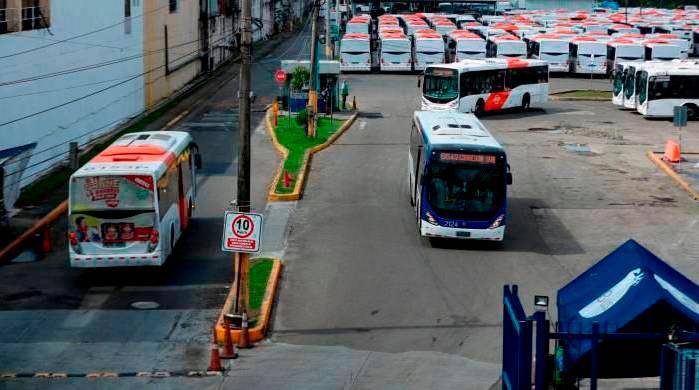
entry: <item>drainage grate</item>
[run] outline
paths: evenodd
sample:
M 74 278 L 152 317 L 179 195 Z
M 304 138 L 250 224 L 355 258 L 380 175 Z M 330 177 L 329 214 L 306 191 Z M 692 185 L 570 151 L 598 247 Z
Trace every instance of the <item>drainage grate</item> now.
M 384 118 L 383 114 L 379 112 L 360 112 L 358 116 L 361 117 L 365 118 L 374 119 Z

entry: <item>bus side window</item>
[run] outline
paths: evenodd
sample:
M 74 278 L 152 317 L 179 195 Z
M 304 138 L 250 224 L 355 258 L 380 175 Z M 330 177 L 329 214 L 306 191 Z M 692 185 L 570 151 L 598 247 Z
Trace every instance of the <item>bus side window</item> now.
M 158 201 L 160 217 L 162 219 L 172 205 L 177 203 L 178 199 L 178 173 L 176 164 L 172 164 L 167 170 L 158 180 Z
M 181 156 L 179 160 L 179 163 L 181 167 L 184 193 L 186 194 L 192 186 L 193 179 L 192 174 L 192 154 L 190 149 L 186 149 Z

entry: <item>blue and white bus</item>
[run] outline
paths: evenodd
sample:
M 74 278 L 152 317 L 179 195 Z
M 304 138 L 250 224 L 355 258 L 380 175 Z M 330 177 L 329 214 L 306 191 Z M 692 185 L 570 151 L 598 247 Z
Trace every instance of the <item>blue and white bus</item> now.
M 504 149 L 474 115 L 450 111 L 416 111 L 413 118 L 410 143 L 408 180 L 411 203 L 414 207 L 419 232 L 423 236 L 502 241 L 504 237 L 507 205 L 507 186 L 512 183 L 512 178 Z

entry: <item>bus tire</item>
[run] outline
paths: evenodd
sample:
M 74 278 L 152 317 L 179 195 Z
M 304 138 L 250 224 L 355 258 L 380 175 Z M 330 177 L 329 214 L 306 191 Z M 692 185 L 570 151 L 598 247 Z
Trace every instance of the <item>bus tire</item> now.
M 530 95 L 527 93 L 525 93 L 522 100 L 522 104 L 521 107 L 522 111 L 526 111 L 529 110 L 530 106 Z
M 696 105 L 692 104 L 686 104 L 685 106 L 687 109 L 687 118 L 690 119 L 697 119 L 697 118 L 699 114 L 699 110 Z
M 483 100 L 484 99 L 479 99 L 476 104 L 475 108 L 474 113 L 476 116 L 481 116 L 484 114 L 485 110 L 485 104 Z

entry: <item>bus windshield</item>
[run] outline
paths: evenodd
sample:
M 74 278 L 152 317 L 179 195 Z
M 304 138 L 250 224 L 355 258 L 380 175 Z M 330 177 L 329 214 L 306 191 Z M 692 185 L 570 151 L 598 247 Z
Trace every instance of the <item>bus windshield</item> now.
M 634 91 L 635 83 L 634 85 L 635 68 L 631 67 L 630 67 L 627 72 L 625 76 L 624 83 L 624 95 L 626 99 L 630 99 L 634 95 Z
M 615 96 L 621 93 L 623 89 L 623 84 L 627 70 L 622 71 L 618 70 L 617 69 L 614 73 L 613 78 L 613 91 Z
M 429 172 L 428 199 L 429 204 L 441 215 L 446 218 L 465 220 L 482 220 L 490 218 L 502 207 L 505 193 L 505 172 L 502 166 L 494 163 L 490 164 L 457 163 L 436 161 L 431 164 Z
M 423 93 L 424 97 L 432 102 L 439 103 L 445 103 L 456 99 L 459 95 L 457 71 L 453 69 L 435 68 L 429 68 L 425 70 Z

